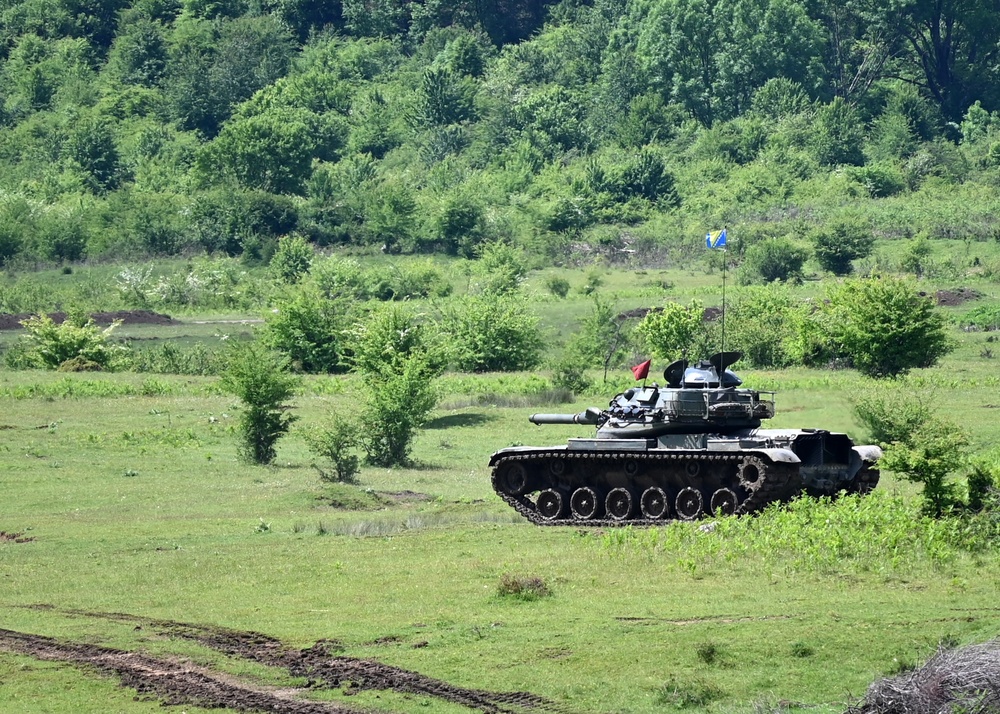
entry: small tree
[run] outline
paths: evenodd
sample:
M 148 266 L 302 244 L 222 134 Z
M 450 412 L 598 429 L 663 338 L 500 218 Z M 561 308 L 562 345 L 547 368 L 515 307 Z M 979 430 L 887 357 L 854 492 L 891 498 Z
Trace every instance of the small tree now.
M 538 318 L 528 310 L 525 300 L 515 295 L 484 294 L 469 297 L 457 302 L 445 315 L 445 331 L 451 338 L 454 351 L 454 362 L 458 369 L 471 372 L 512 371 L 530 369 L 540 364 L 543 342 L 538 326 Z
M 424 324 L 403 305 L 389 303 L 379 308 L 363 323 L 356 326 L 354 332 L 354 362 L 364 376 L 368 397 L 362 416 L 361 444 L 367 453 L 369 463 L 381 466 L 403 465 L 408 461 L 414 435 L 438 401 L 434 380 L 445 367 L 444 351 L 435 341 Z
M 334 414 L 322 425 L 306 429 L 302 435 L 308 449 L 316 456 L 328 460 L 332 465 L 332 472 L 314 464 L 324 481 L 354 483 L 359 469 L 359 460 L 354 451 L 361 443 L 360 426 L 353 421 Z
M 948 476 L 963 462 L 963 451 L 968 442 L 966 436 L 957 426 L 938 419 L 932 419 L 919 426 L 905 442 L 897 442 L 888 446 L 880 462 L 881 468 L 895 472 L 910 481 L 923 484 L 924 511 L 938 518 L 958 503 L 956 484 L 948 480 Z
M 945 330 L 945 318 L 935 308 L 931 298 L 920 295 L 910 283 L 902 279 L 884 275 L 866 279 L 853 279 L 832 288 L 828 294 L 829 302 L 821 306 L 817 315 L 826 338 L 837 354 L 849 358 L 859 371 L 871 377 L 891 377 L 906 373 L 912 368 L 931 366 L 953 348 Z
M 229 355 L 219 383 L 224 390 L 238 397 L 244 405 L 239 424 L 239 452 L 241 457 L 250 463 L 270 464 L 276 456 L 275 444 L 288 430 L 295 418 L 288 413 L 289 406 L 284 403 L 294 394 L 301 380 L 288 372 L 289 362 L 287 357 L 279 355 L 256 341 L 236 346 Z
M 374 376 L 368 381 L 369 397 L 363 416 L 364 423 L 363 444 L 368 456 L 369 463 L 380 466 L 392 466 L 408 463 L 414 433 L 424 422 L 427 416 L 437 403 L 437 394 L 433 379 L 435 372 L 421 355 L 413 355 L 395 364 L 390 372 Z
M 852 221 L 837 221 L 827 227 L 815 230 L 812 237 L 816 259 L 824 269 L 838 275 L 846 275 L 852 272 L 852 260 L 870 256 L 874 243 L 874 237 L 870 228 L 863 223 Z

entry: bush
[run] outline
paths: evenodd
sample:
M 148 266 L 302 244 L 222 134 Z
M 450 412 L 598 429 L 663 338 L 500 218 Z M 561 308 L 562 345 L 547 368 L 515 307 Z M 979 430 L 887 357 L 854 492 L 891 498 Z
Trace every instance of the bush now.
M 908 443 L 920 426 L 933 418 L 933 412 L 928 404 L 929 398 L 902 385 L 894 384 L 885 385 L 876 383 L 866 385 L 863 391 L 855 397 L 853 410 L 856 417 L 867 428 L 870 438 L 877 443 L 886 446 L 895 442 Z
M 362 417 L 364 425 L 362 441 L 369 463 L 379 466 L 391 466 L 404 464 L 408 462 L 415 430 L 422 425 L 427 416 L 437 403 L 437 394 L 434 383 L 435 371 L 421 355 L 413 355 L 394 362 L 392 370 L 367 380 L 369 395 Z
M 239 424 L 239 455 L 246 461 L 256 464 L 270 464 L 276 456 L 275 444 L 288 430 L 295 417 L 287 413 L 289 407 L 284 403 L 295 393 L 300 380 L 288 372 L 289 364 L 287 357 L 280 356 L 256 341 L 235 346 L 229 355 L 220 382 L 222 389 L 237 396 L 244 405 Z
M 827 227 L 815 230 L 812 235 L 815 256 L 822 267 L 836 275 L 848 275 L 852 270 L 852 260 L 865 258 L 870 255 L 874 245 L 874 237 L 870 227 L 861 222 L 849 221 L 837 221 Z
M 777 284 L 749 287 L 736 292 L 726 308 L 727 329 L 725 350 L 740 350 L 752 366 L 760 368 L 781 368 L 794 363 L 798 356 L 794 354 L 794 342 L 797 337 L 796 329 L 801 320 L 801 311 L 792 298 L 787 288 Z
M 524 601 L 532 601 L 551 596 L 551 590 L 542 578 L 535 576 L 522 576 L 510 574 L 503 574 L 498 584 L 497 593 L 500 597 L 510 597 Z
M 458 369 L 471 372 L 530 370 L 540 363 L 543 344 L 536 317 L 529 312 L 523 299 L 510 295 L 485 294 L 478 296 L 470 296 L 456 303 L 445 316 L 445 331 L 451 338 L 455 352 L 454 361 Z
M 269 267 L 272 274 L 281 282 L 292 284 L 297 283 L 300 279 L 310 268 L 314 255 L 313 246 L 300 235 L 290 235 L 279 239 L 278 248 L 271 260 Z
M 778 280 L 796 282 L 801 282 L 803 265 L 808 255 L 807 251 L 787 238 L 769 238 L 747 248 L 738 275 L 739 282 L 744 285 L 773 282 Z
M 474 271 L 478 279 L 480 291 L 485 294 L 492 294 L 501 295 L 515 292 L 526 275 L 527 270 L 522 253 L 516 248 L 505 243 L 498 242 L 482 245 L 479 259 L 474 265 Z
M 912 482 L 923 484 L 924 511 L 929 515 L 940 517 L 959 502 L 956 484 L 948 480 L 948 476 L 963 462 L 963 451 L 968 442 L 963 432 L 955 425 L 933 418 L 917 427 L 907 441 L 890 444 L 880 461 L 880 468 L 894 472 Z
M 931 366 L 953 348 L 945 330 L 945 318 L 937 311 L 931 298 L 920 295 L 910 283 L 903 279 L 882 275 L 867 279 L 854 279 L 835 286 L 828 292 L 828 300 L 816 314 L 827 341 L 838 355 L 848 358 L 859 371 L 871 377 L 891 377 L 903 374 L 913 368 Z
M 79 315 L 69 316 L 60 325 L 47 315 L 36 315 L 22 322 L 27 334 L 21 337 L 20 359 L 27 365 L 49 369 L 57 369 L 70 360 L 75 360 L 78 366 L 85 366 L 89 370 L 110 368 L 117 359 L 124 355 L 125 347 L 110 343 L 110 335 L 122 322 L 117 321 L 107 328 L 101 329 L 88 317 Z
M 325 297 L 313 286 L 306 285 L 296 291 L 290 298 L 278 303 L 273 313 L 267 316 L 261 339 L 268 346 L 278 350 L 288 356 L 297 370 L 312 373 L 330 373 L 346 371 L 347 354 L 345 354 L 344 333 L 351 319 L 347 300 L 332 300 Z
M 654 354 L 668 360 L 683 359 L 697 359 L 709 349 L 710 339 L 708 330 L 703 319 L 704 309 L 698 301 L 692 301 L 688 307 L 672 302 L 666 304 L 662 310 L 648 313 L 639 324 L 637 330 L 643 335 Z
M 546 279 L 546 287 L 552 295 L 562 299 L 567 297 L 571 287 L 569 281 L 559 276 L 551 276 Z
M 355 483 L 359 467 L 359 459 L 354 451 L 361 443 L 361 428 L 359 424 L 333 414 L 324 425 L 312 427 L 303 432 L 303 438 L 308 449 L 317 457 L 328 460 L 332 465 L 332 471 L 316 466 L 322 480 L 343 483 Z

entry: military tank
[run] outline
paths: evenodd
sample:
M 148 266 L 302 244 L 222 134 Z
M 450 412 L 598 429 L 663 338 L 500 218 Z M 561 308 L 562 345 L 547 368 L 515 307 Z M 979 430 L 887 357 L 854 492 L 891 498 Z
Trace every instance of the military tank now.
M 594 438 L 570 438 L 566 444 L 546 447 L 517 446 L 498 450 L 490 458 L 493 488 L 502 499 L 533 523 L 615 526 L 661 523 L 671 519 L 693 520 L 706 515 L 748 514 L 803 492 L 815 496 L 870 492 L 878 483 L 879 446 L 854 444 L 846 434 L 816 429 L 760 429 L 761 423 L 775 415 L 774 393 L 741 388 L 742 380 L 729 368 L 743 356 L 738 352 L 721 352 L 694 364 L 679 359 L 664 370 L 665 385 L 633 387 L 613 397 L 607 409 L 590 408 L 575 414 L 533 414 L 529 420 L 536 424 L 576 424 L 597 426 Z

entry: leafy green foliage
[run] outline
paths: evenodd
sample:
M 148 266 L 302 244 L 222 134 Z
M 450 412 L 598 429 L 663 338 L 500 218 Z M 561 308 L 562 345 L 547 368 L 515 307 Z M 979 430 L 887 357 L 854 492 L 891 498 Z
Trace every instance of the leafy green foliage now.
M 911 282 L 886 275 L 880 275 L 866 279 L 853 279 L 831 288 L 828 294 L 829 301 L 821 306 L 817 315 L 826 338 L 837 354 L 847 357 L 858 370 L 872 377 L 893 377 L 905 373 L 913 368 L 930 366 L 953 348 L 945 330 L 945 319 L 935 308 L 931 298 L 920 295 Z
M 962 463 L 964 448 L 968 442 L 964 433 L 956 425 L 937 419 L 932 419 L 919 425 L 906 441 L 896 442 L 888 446 L 880 462 L 880 468 L 895 472 L 912 482 L 922 484 L 925 511 L 938 518 L 955 505 L 958 496 L 956 484 L 948 480 L 948 476 Z
M 305 285 L 295 290 L 286 300 L 277 302 L 273 312 L 267 316 L 261 339 L 267 345 L 287 355 L 295 368 L 307 372 L 337 372 L 346 370 L 345 361 L 344 332 L 351 323 L 347 300 L 332 300 L 321 294 L 313 285 Z
M 333 471 L 317 466 L 322 480 L 340 483 L 355 483 L 357 474 L 360 470 L 360 461 L 354 451 L 361 443 L 361 431 L 358 423 L 334 413 L 328 417 L 325 423 L 303 430 L 303 438 L 308 449 L 316 456 L 330 462 Z
M 854 413 L 861 423 L 866 426 L 871 439 L 880 444 L 887 445 L 897 442 L 906 443 L 913 441 L 913 436 L 923 424 L 931 420 L 934 413 L 929 404 L 930 399 L 925 393 L 903 384 L 890 383 L 886 384 L 875 383 L 865 385 L 864 389 L 854 398 Z
M 797 282 L 802 280 L 802 267 L 808 255 L 805 249 L 786 238 L 769 238 L 754 244 L 746 249 L 742 263 L 739 268 L 738 277 L 741 284 L 748 285 L 759 283 L 768 283 L 776 281 Z
M 543 343 L 538 326 L 538 318 L 531 314 L 522 298 L 518 295 L 485 293 L 460 299 L 446 311 L 442 328 L 452 341 L 454 352 L 453 361 L 459 370 L 474 372 L 501 371 L 515 371 L 533 368 L 540 363 Z
M 483 245 L 480 251 L 480 257 L 474 267 L 479 289 L 483 294 L 501 295 L 515 293 L 527 273 L 527 268 L 522 252 L 513 246 L 500 242 L 496 242 Z
M 314 249 L 301 235 L 292 235 L 279 240 L 278 248 L 271 260 L 269 267 L 270 271 L 283 283 L 296 283 L 308 272 L 314 257 Z
M 692 301 L 688 307 L 674 302 L 665 303 L 662 310 L 650 311 L 643 319 L 637 328 L 655 355 L 669 360 L 682 359 L 696 359 L 706 352 L 709 336 L 703 317 L 703 308 L 700 302 Z
M 372 464 L 383 466 L 403 465 L 407 463 L 415 434 L 437 402 L 437 390 L 433 379 L 440 374 L 445 365 L 444 351 L 434 340 L 425 326 L 407 308 L 397 304 L 389 304 L 381 307 L 355 327 L 354 362 L 364 377 L 368 394 L 362 417 L 364 428 L 360 431 L 362 443 Z
M 72 360 L 89 364 L 98 369 L 106 369 L 112 367 L 116 359 L 123 355 L 124 346 L 110 342 L 111 333 L 121 324 L 117 322 L 102 330 L 87 316 L 70 315 L 60 324 L 47 315 L 36 315 L 21 322 L 27 332 L 22 338 L 21 358 L 26 364 L 48 369 L 55 369 Z
M 735 293 L 726 307 L 726 349 L 740 350 L 750 365 L 761 368 L 777 368 L 793 364 L 797 358 L 794 345 L 797 335 L 797 329 L 803 318 L 802 309 L 791 296 L 787 288 L 777 283 L 764 286 L 753 286 L 745 288 Z
M 852 270 L 852 260 L 869 257 L 874 245 L 874 238 L 870 228 L 860 221 L 836 221 L 825 227 L 815 230 L 812 234 L 815 256 L 823 268 L 837 275 L 848 275 Z
M 221 388 L 236 396 L 243 404 L 239 425 L 239 451 L 243 459 L 255 464 L 268 464 L 274 461 L 276 454 L 275 444 L 288 430 L 295 417 L 288 413 L 289 406 L 285 403 L 296 393 L 300 380 L 288 371 L 289 366 L 288 359 L 269 350 L 261 343 L 255 341 L 238 345 L 232 350 L 220 379 Z

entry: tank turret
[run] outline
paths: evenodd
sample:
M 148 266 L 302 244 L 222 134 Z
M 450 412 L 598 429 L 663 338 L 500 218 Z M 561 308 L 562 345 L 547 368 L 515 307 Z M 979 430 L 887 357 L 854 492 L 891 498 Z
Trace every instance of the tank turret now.
M 814 495 L 834 495 L 842 491 L 866 493 L 877 485 L 880 449 L 874 445 L 855 446 L 848 436 L 817 429 L 761 430 L 762 421 L 774 417 L 774 394 L 745 388 L 730 367 L 743 356 L 738 352 L 721 352 L 694 364 L 679 359 L 664 370 L 664 384 L 630 388 L 612 398 L 606 410 L 592 407 L 575 414 L 533 414 L 529 420 L 535 424 L 596 425 L 594 438 L 571 438 L 565 446 L 513 447 L 495 452 L 490 461 L 494 489 L 507 503 L 538 524 L 581 523 L 616 525 L 658 522 L 668 518 L 694 519 L 704 514 L 721 515 L 749 513 L 802 492 Z

